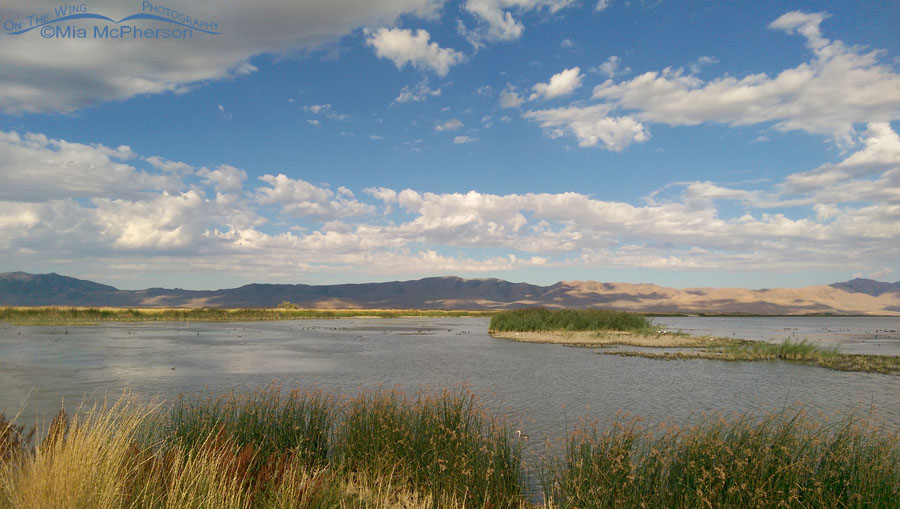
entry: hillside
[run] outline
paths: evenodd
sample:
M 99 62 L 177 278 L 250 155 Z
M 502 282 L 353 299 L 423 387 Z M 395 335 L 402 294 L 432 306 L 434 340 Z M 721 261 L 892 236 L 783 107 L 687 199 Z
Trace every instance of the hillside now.
M 13 272 L 0 274 L 0 306 L 40 306 L 45 305 L 139 307 L 274 307 L 284 301 L 290 301 L 301 307 L 332 308 L 499 309 L 537 306 L 558 307 L 599 307 L 648 312 L 671 313 L 809 314 L 814 313 L 900 315 L 900 283 L 886 283 L 865 279 L 793 289 L 773 289 L 707 288 L 675 289 L 649 284 L 608 283 L 571 281 L 542 286 L 491 279 L 464 279 L 456 277 L 438 277 L 396 282 L 328 285 L 278 284 L 251 284 L 231 289 L 203 291 L 155 288 L 132 291 L 56 274 L 35 274 Z

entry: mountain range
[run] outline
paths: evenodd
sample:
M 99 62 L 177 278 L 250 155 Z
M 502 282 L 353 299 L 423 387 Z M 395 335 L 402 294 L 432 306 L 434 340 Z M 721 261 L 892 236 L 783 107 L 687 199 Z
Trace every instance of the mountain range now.
M 597 307 L 635 311 L 661 313 L 825 314 L 900 315 L 900 282 L 888 283 L 865 279 L 799 288 L 778 288 L 774 289 L 704 288 L 674 289 L 651 284 L 638 284 L 568 281 L 546 286 L 510 282 L 498 279 L 466 279 L 455 277 L 435 277 L 416 280 L 378 283 L 323 285 L 288 284 L 250 284 L 236 288 L 204 291 L 156 288 L 141 290 L 120 290 L 111 286 L 56 274 L 31 274 L 23 272 L 0 273 L 0 306 L 177 307 L 272 308 L 287 300 L 304 308 L 462 309 L 502 309 L 537 306 L 556 307 Z

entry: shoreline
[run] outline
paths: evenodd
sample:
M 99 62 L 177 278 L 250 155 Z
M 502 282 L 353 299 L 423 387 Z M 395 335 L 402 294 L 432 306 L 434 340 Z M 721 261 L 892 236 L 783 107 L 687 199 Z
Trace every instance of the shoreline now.
M 674 333 L 640 333 L 610 330 L 604 331 L 532 331 L 526 332 L 502 331 L 492 331 L 487 331 L 491 337 L 519 342 L 532 343 L 560 344 L 569 346 L 588 347 L 623 346 L 653 347 L 661 348 L 698 347 L 721 346 L 725 344 L 741 343 L 745 341 L 703 336 L 692 336 Z

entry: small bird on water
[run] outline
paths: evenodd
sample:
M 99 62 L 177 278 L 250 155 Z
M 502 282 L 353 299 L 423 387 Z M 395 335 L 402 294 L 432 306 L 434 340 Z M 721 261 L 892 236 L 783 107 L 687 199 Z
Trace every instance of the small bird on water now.
M 522 440 L 528 440 L 529 436 L 521 431 L 522 430 L 517 429 L 515 432 L 516 437 Z

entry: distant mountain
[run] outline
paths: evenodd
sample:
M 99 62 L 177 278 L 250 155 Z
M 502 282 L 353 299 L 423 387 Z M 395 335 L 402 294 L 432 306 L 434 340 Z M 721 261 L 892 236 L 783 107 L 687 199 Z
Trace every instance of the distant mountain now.
M 865 314 L 900 315 L 900 284 L 860 279 L 839 283 L 794 289 L 771 289 L 753 290 L 729 288 L 673 289 L 650 284 L 632 284 L 571 281 L 542 286 L 491 279 L 464 279 L 456 277 L 439 277 L 397 282 L 330 285 L 250 284 L 238 288 L 206 291 L 156 288 L 131 291 L 56 274 L 33 274 L 14 272 L 0 274 L 0 306 L 37 306 L 41 305 L 141 307 L 274 307 L 286 300 L 301 307 L 320 308 L 499 309 L 539 306 L 556 307 L 595 307 L 659 313 L 834 314 Z
M 900 282 L 892 283 L 881 282 L 869 279 L 857 278 L 846 282 L 835 283 L 830 286 L 841 289 L 853 293 L 862 293 L 876 297 L 889 292 L 900 293 Z

